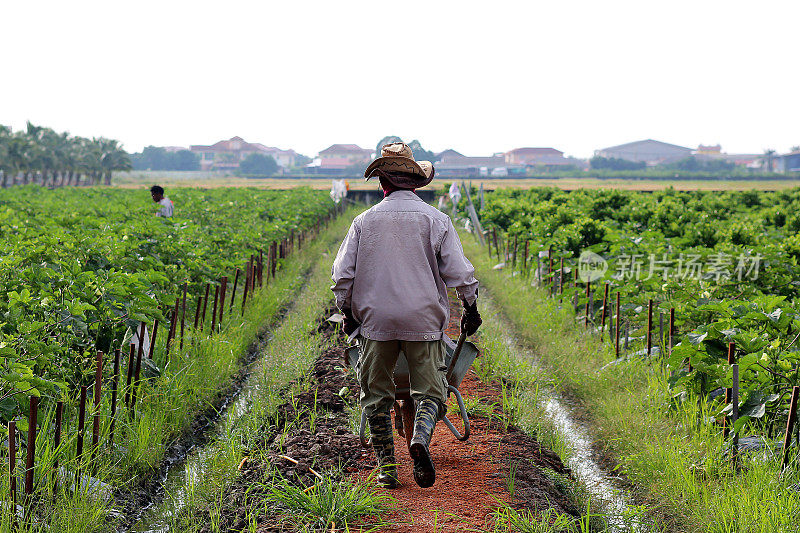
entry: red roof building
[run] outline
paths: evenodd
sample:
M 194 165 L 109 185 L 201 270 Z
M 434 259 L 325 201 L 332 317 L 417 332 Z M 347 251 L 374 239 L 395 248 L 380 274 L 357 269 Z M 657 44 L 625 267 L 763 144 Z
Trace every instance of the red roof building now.
M 286 168 L 295 164 L 297 154 L 292 150 L 283 150 L 257 143 L 249 143 L 237 136 L 228 140 L 220 141 L 212 145 L 192 145 L 189 150 L 201 156 L 201 170 L 233 170 L 238 169 L 240 162 L 253 153 L 259 153 L 273 157 L 279 166 Z
M 324 150 L 320 151 L 318 155 L 319 161 L 315 166 L 326 168 L 345 168 L 350 166 L 363 165 L 367 165 L 372 158 L 372 150 L 362 148 L 354 144 L 334 144 Z
M 543 158 L 547 158 L 552 161 L 555 158 L 559 158 L 563 157 L 564 152 L 551 148 L 544 148 L 526 147 L 512 150 L 504 154 L 506 163 L 512 165 L 532 165 L 536 164 L 537 160 Z

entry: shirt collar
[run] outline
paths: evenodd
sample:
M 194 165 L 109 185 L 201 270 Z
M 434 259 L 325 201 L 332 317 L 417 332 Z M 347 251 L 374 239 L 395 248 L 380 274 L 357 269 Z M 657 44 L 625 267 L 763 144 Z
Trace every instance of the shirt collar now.
M 419 197 L 414 191 L 408 190 L 396 190 L 389 195 L 384 198 L 383 201 L 404 200 L 415 200 L 422 201 Z

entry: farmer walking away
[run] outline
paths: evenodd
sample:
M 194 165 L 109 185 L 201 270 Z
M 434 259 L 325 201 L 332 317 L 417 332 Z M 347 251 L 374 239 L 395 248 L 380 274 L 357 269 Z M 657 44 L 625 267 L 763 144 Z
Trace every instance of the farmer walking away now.
M 153 185 L 150 190 L 153 201 L 161 205 L 161 208 L 154 214 L 158 217 L 173 217 L 173 203 L 169 198 L 164 196 L 164 188 L 158 185 Z
M 337 304 L 345 317 L 344 330 L 352 339 L 358 337 L 361 349 L 357 372 L 361 389 L 360 402 L 368 421 L 373 445 L 380 467 L 378 483 L 392 489 L 398 485 L 390 409 L 395 401 L 394 369 L 400 353 L 404 354 L 409 363 L 411 395 L 417 407 L 410 449 L 414 478 L 421 487 L 430 487 L 435 482 L 435 469 L 428 450 L 435 425 L 446 414 L 445 349 L 443 335 L 449 321 L 448 287 L 455 288 L 464 306 L 461 328 L 468 335 L 474 334 L 482 322 L 477 307 L 478 286 L 473 267 L 466 257 L 450 217 L 421 200 L 413 191 L 431 183 L 435 172 L 431 162 L 414 160 L 412 151 L 404 142 L 383 145 L 380 157 L 371 162 L 365 172 L 366 180 L 377 177 L 384 192 L 384 200 L 355 218 L 339 250 L 332 269 L 333 288 Z

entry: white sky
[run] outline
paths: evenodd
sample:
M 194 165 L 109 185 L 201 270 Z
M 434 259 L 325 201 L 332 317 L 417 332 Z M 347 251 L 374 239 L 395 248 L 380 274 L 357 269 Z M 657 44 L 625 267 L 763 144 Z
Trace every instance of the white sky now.
M 451 147 L 469 155 L 483 155 L 524 146 L 551 146 L 577 156 L 590 156 L 595 149 L 649 137 L 686 146 L 721 143 L 725 152 L 760 152 L 769 147 L 782 152 L 800 143 L 800 2 L 796 0 L 675 0 L 667 2 L 606 0 L 508 1 L 250 1 L 3 1 L 0 5 L 0 123 L 22 129 L 26 120 L 79 135 L 117 138 L 132 152 L 146 145 L 208 144 L 234 136 L 311 155 L 333 143 L 356 143 L 371 149 L 384 134 L 419 139 L 426 148 L 436 151 Z

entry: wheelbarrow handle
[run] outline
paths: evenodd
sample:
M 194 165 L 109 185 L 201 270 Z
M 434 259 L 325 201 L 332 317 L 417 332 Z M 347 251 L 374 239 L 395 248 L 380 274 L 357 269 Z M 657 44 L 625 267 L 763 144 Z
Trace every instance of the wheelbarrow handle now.
M 453 370 L 456 364 L 462 350 L 465 341 L 467 336 L 466 330 L 462 329 L 455 349 L 446 373 L 445 375 L 449 383 L 449 377 Z
M 461 395 L 457 388 L 450 385 L 448 385 L 448 391 L 454 394 L 456 398 L 459 407 L 460 415 L 462 419 L 464 427 L 464 432 L 462 435 L 451 421 L 445 417 L 443 421 L 448 428 L 459 441 L 466 441 L 470 435 L 470 425 L 467 412 Z

